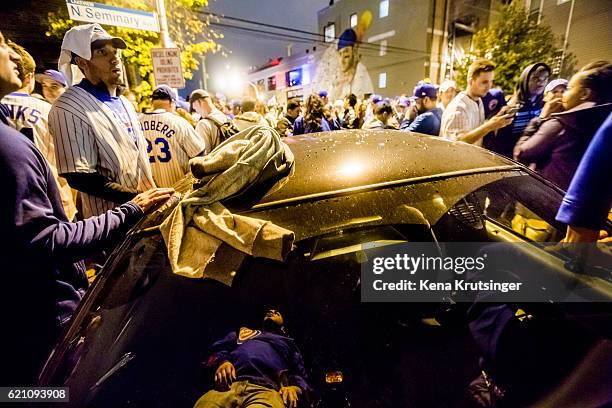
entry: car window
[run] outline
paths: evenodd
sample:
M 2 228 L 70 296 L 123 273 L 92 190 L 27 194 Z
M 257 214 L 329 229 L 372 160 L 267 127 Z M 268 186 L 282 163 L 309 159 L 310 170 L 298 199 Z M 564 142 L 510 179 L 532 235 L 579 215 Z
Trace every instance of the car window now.
M 555 220 L 556 213 L 562 198 L 559 193 L 534 179 L 529 177 L 502 179 L 476 190 L 471 198 L 482 209 L 485 219 L 506 227 L 527 240 L 538 242 L 557 242 L 563 238 L 565 231 L 564 226 Z

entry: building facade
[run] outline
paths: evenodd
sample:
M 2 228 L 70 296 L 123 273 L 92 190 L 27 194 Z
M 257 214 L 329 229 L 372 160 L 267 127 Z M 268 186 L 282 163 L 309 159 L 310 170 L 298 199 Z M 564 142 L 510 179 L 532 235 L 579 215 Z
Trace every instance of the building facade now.
M 283 58 L 279 64 L 251 72 L 249 78 L 266 98 L 273 96 L 283 104 L 290 97 L 301 97 L 320 90 L 332 91 L 332 99 L 341 98 L 350 87 L 334 89 L 334 82 L 342 73 L 339 45 L 347 28 L 357 32 L 356 60 L 367 73 L 372 87 L 355 87 L 362 92 L 354 92 L 359 98 L 374 93 L 389 97 L 410 93 L 417 82 L 426 78 L 435 83 L 456 77 L 453 69 L 455 62 L 471 49 L 473 34 L 499 19 L 501 7 L 510 0 L 335 0 L 318 12 L 319 39 L 307 54 Z M 612 0 L 514 0 L 522 1 L 534 21 L 550 25 L 554 33 L 562 40 L 558 52 L 557 70 L 559 70 L 564 55 L 570 52 L 575 55 L 577 68 L 595 59 L 612 59 Z
M 559 57 L 556 62 L 554 69 L 560 70 L 561 59 L 564 55 L 563 49 L 565 45 L 565 54 L 571 53 L 576 57 L 574 70 L 594 60 L 612 60 L 612 1 L 608 0 L 525 0 L 525 7 L 529 10 L 533 20 L 550 25 L 554 33 L 562 40 L 558 52 Z M 573 62 L 565 60 L 565 64 Z

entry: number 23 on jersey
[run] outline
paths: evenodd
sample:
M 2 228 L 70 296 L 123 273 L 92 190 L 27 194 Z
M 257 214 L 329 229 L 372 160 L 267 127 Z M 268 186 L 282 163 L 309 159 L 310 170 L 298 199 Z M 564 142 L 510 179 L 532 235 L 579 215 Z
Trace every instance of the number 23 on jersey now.
M 149 154 L 149 159 L 150 163 L 154 163 L 157 161 L 161 163 L 165 163 L 171 161 L 171 153 L 169 144 L 167 140 L 162 137 L 157 137 L 154 141 L 153 143 L 151 141 L 147 139 L 147 151 Z M 157 149 L 159 154 L 151 154 L 153 150 L 153 144 L 154 143 Z

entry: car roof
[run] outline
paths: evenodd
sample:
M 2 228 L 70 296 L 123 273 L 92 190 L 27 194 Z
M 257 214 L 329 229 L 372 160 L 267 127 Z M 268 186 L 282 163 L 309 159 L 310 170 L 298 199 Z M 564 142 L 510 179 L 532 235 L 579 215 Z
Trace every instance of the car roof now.
M 499 170 L 507 170 L 519 167 L 516 163 L 482 148 L 460 142 L 453 142 L 422 134 L 389 130 L 344 130 L 283 138 L 295 156 L 295 162 L 291 174 L 259 200 L 253 208 L 266 207 L 276 203 L 283 203 L 388 185 L 407 183 L 413 181 L 424 181 L 441 177 Z

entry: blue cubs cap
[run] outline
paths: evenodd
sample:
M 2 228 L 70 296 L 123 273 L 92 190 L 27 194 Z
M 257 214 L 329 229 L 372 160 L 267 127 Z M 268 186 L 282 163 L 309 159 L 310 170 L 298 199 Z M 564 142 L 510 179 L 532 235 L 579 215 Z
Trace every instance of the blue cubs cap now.
M 340 50 L 347 47 L 352 46 L 357 42 L 357 36 L 355 31 L 351 28 L 349 28 L 344 31 L 339 38 L 338 45 L 338 50 Z
M 156 87 L 152 94 L 152 99 L 169 99 L 173 102 L 176 102 L 176 96 L 173 90 L 167 85 L 158 85 L 160 86 Z
M 424 83 L 424 82 L 417 85 L 414 89 L 414 95 L 412 96 L 419 98 L 428 97 L 431 99 L 436 99 L 437 97 L 437 90 L 435 86 L 429 83 Z
M 67 87 L 67 81 L 63 73 L 60 72 L 55 70 L 49 69 L 45 71 L 41 74 L 36 74 L 35 77 L 36 82 L 43 83 L 41 82 L 45 79 L 49 79 L 55 81 L 59 83 L 64 87 Z
M 321 92 L 320 90 L 318 94 L 319 96 L 319 97 L 323 98 L 328 96 L 328 92 L 325 90 L 321 90 Z
M 489 117 L 490 115 L 495 114 L 504 106 L 507 104 L 505 99 L 504 92 L 499 88 L 492 88 L 481 98 L 485 114 L 485 117 Z
M 380 95 L 375 94 L 371 95 L 371 101 L 375 104 L 376 104 L 382 101 L 383 99 L 381 95 Z

